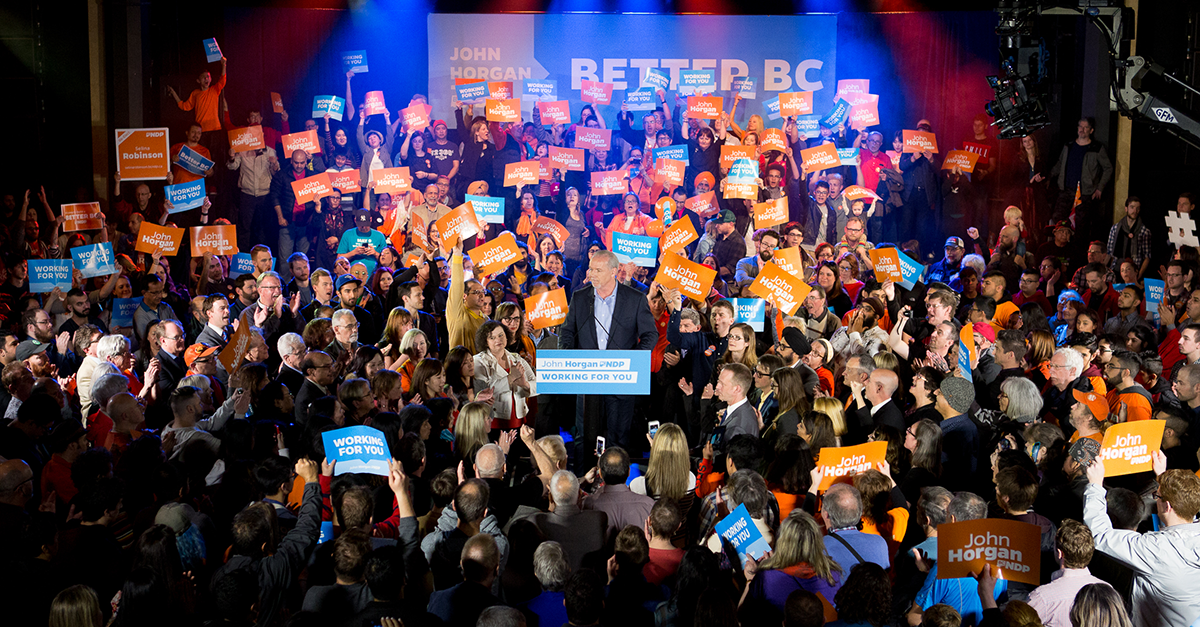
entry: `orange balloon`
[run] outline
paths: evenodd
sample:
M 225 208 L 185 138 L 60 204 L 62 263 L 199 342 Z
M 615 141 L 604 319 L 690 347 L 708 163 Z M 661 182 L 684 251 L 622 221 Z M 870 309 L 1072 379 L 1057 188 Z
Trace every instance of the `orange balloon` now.
M 664 228 L 664 224 L 662 220 L 657 220 L 657 219 L 650 222 L 647 226 L 647 235 L 653 237 L 659 237 L 662 235 Z
M 676 204 L 670 196 L 666 196 L 659 199 L 655 204 L 655 212 L 658 218 L 662 220 L 665 214 L 673 214 L 676 206 Z

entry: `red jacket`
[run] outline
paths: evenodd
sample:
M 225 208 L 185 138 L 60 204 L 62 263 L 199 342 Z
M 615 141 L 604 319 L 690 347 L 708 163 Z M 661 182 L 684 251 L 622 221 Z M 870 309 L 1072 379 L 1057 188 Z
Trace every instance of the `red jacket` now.
M 1119 296 L 1117 292 L 1109 287 L 1101 298 L 1098 304 L 1093 305 L 1093 296 L 1090 289 L 1086 291 L 1082 294 L 1082 299 L 1088 307 L 1095 310 L 1099 317 L 1100 321 L 1105 321 L 1109 318 L 1116 315 L 1120 315 L 1120 309 L 1117 304 Z

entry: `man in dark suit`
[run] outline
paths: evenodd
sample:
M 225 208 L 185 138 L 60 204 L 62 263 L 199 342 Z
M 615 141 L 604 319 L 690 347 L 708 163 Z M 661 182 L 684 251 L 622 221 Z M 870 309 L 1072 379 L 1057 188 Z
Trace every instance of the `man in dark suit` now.
M 461 554 L 461 566 L 465 581 L 449 588 L 431 594 L 427 610 L 449 627 L 474 627 L 480 614 L 488 607 L 502 604 L 490 589 L 498 574 L 500 562 L 500 552 L 493 537 L 486 533 L 478 533 L 467 540 Z
M 299 313 L 300 303 L 298 294 L 294 295 L 288 303 L 282 295 L 282 281 L 278 274 L 273 271 L 267 271 L 259 276 L 257 288 L 259 299 L 242 311 L 240 316 L 241 324 L 248 325 L 261 333 L 268 346 L 275 346 L 282 335 L 289 332 L 300 333 L 304 331 L 305 321 Z M 275 370 L 279 365 L 278 355 L 272 354 L 268 360 L 268 367 Z
M 903 413 L 896 405 L 892 398 L 899 385 L 899 379 L 896 373 L 890 370 L 882 369 L 876 369 L 870 373 L 864 392 L 865 399 L 870 403 L 870 407 L 860 408 L 857 413 L 860 429 L 867 434 L 873 431 L 876 426 L 885 425 L 895 429 L 898 434 L 904 433 L 906 429 Z
M 182 324 L 174 320 L 166 320 L 163 335 L 159 341 L 159 349 L 155 356 L 159 363 L 159 372 L 156 382 L 158 399 L 151 407 L 146 416 L 148 425 L 153 424 L 152 428 L 160 428 L 171 421 L 173 417 L 169 400 L 171 393 L 175 390 L 179 380 L 186 376 L 187 366 L 182 356 L 188 344 Z
M 746 366 L 737 362 L 724 365 L 718 378 L 714 391 L 720 400 L 726 403 L 726 410 L 718 425 L 726 427 L 723 442 L 727 442 L 737 435 L 746 434 L 757 437 L 759 433 L 758 417 L 753 407 L 747 400 L 747 393 L 753 387 L 753 372 Z
M 400 300 L 400 305 L 410 312 L 416 319 L 414 327 L 426 334 L 429 356 L 436 357 L 444 357 L 444 353 L 440 349 L 438 341 L 438 331 L 436 321 L 432 315 L 422 310 L 425 306 L 424 292 L 417 281 L 410 281 L 399 285 L 396 291 Z
M 206 321 L 205 327 L 201 330 L 196 339 L 196 343 L 218 348 L 218 352 L 225 347 L 232 332 L 229 326 L 230 308 L 227 300 L 222 294 L 215 294 L 206 297 L 201 305 L 202 315 Z M 222 362 L 218 358 L 216 379 L 224 386 L 228 386 L 228 375 Z
M 307 348 L 301 336 L 295 333 L 287 333 L 280 337 L 277 343 L 277 350 L 282 362 L 276 380 L 288 388 L 294 398 L 298 393 L 306 380 L 301 369 L 303 361 L 307 353 Z
M 549 484 L 552 507 L 551 512 L 540 512 L 532 516 L 532 520 L 545 535 L 547 539 L 561 544 L 572 572 L 579 570 L 584 555 L 603 548 L 607 537 L 608 518 L 606 512 L 595 510 L 581 510 L 579 506 L 580 491 L 578 478 L 570 470 L 558 470 L 551 478 Z
M 590 261 L 588 275 L 590 284 L 573 293 L 567 318 L 560 330 L 559 347 L 565 350 L 652 350 L 658 340 L 658 332 L 645 295 L 630 287 L 618 284 L 617 277 L 619 262 L 615 254 L 608 251 L 598 251 Z M 628 449 L 634 410 L 634 397 L 627 395 L 579 395 L 576 404 L 576 469 L 589 469 L 595 465 L 594 447 L 597 435 L 606 434 L 606 443 Z
M 300 369 L 306 378 L 295 398 L 294 407 L 296 424 L 302 427 L 307 425 L 310 404 L 317 399 L 331 394 L 329 387 L 334 381 L 333 359 L 327 353 L 320 351 L 311 351 L 305 356 Z

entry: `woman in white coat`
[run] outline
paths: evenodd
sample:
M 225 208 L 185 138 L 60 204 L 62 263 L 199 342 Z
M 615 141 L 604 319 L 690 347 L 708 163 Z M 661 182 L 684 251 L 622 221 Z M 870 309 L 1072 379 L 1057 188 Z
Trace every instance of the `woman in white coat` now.
M 492 405 L 492 429 L 517 429 L 523 424 L 528 411 L 527 399 L 536 395 L 536 381 L 533 370 L 529 364 L 516 354 L 505 350 L 509 342 L 508 331 L 498 322 L 489 320 L 476 331 L 475 345 L 484 349 L 474 356 L 474 389 L 479 391 L 490 389 L 494 390 L 494 401 Z

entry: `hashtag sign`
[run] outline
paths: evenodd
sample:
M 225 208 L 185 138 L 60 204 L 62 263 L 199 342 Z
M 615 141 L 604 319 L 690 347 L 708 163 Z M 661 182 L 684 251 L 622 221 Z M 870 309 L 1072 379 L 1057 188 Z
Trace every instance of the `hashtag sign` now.
M 1169 230 L 1169 240 L 1178 247 L 1186 245 L 1196 247 L 1200 247 L 1200 242 L 1195 233 L 1196 222 L 1187 214 L 1181 215 L 1175 211 L 1169 211 L 1168 215 L 1165 219 L 1165 223 Z

